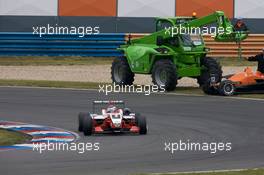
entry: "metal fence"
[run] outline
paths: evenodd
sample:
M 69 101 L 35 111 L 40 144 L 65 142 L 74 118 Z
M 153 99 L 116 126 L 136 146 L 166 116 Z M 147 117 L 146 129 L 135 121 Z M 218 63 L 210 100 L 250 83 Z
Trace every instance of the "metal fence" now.
M 229 58 L 233 58 L 238 57 L 239 46 L 238 43 L 234 42 L 216 42 L 210 35 L 206 35 L 204 36 L 203 36 L 205 43 L 206 47 L 210 48 L 210 51 L 207 56 L 221 58 L 225 57 Z M 250 34 L 247 39 L 246 39 L 242 42 L 241 43 L 242 55 L 240 56 L 245 57 L 253 56 L 261 52 L 264 47 L 264 34 Z M 140 38 L 146 35 L 147 34 L 134 34 L 133 33 L 132 38 Z
M 209 36 L 205 36 L 204 39 L 207 47 L 211 50 L 208 56 L 217 57 L 238 57 L 238 53 L 239 47 L 238 43 L 232 42 L 215 42 L 213 38 Z M 264 35 L 262 34 L 250 34 L 247 39 L 242 42 L 241 41 L 242 57 L 247 57 L 256 55 L 260 53 L 264 47 Z
M 83 38 L 78 35 L 68 35 L 64 34 L 56 35 L 42 35 L 40 38 L 40 35 L 35 35 L 31 33 L 0 33 L 0 55 L 5 56 L 85 56 L 100 57 L 123 56 L 122 52 L 117 50 L 116 48 L 125 43 L 125 34 L 109 34 L 85 35 Z
M 89 35 L 85 35 L 83 38 L 78 35 L 62 35 L 64 34 L 56 35 L 42 35 L 42 38 L 38 35 L 34 35 L 31 33 L 0 33 L 0 56 L 80 56 L 103 57 L 114 57 L 123 55 L 123 53 L 117 49 L 120 45 L 124 44 L 128 38 L 128 34 L 121 33 Z M 238 47 L 237 43 L 227 42 L 216 42 L 209 36 L 204 36 L 205 43 L 211 50 L 208 56 L 217 57 L 238 57 Z M 241 43 L 242 49 L 242 56 L 245 57 L 251 56 L 261 52 L 264 47 L 264 34 L 251 34 L 246 40 Z M 147 34 L 132 34 L 132 38 L 139 38 Z

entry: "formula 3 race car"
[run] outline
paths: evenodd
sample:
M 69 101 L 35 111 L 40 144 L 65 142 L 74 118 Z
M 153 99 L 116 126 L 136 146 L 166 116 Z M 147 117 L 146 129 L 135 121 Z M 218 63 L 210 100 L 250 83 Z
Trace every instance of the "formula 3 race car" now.
M 257 92 L 262 91 L 263 94 L 264 88 L 264 74 L 258 71 L 254 72 L 253 72 L 251 68 L 247 67 L 243 72 L 238 73 L 224 77 L 224 78 L 221 82 L 218 87 L 219 94 L 222 95 L 227 96 L 231 96 L 237 93 L 242 92 Z
M 147 134 L 147 127 L 146 118 L 138 113 L 133 113 L 130 109 L 125 107 L 125 103 L 122 101 L 93 101 L 93 113 L 79 113 L 78 119 L 79 121 L 79 125 L 78 130 L 84 133 L 85 137 L 93 134 L 108 133 L 126 133 L 124 132 L 133 133 L 137 133 L 143 135 Z

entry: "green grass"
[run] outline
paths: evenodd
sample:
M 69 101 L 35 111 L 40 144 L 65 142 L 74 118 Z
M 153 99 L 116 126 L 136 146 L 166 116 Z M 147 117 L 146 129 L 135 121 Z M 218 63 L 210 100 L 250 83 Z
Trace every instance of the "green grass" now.
M 264 94 L 242 94 L 238 95 L 238 97 L 247 98 L 253 98 L 260 99 L 264 99 Z
M 35 57 L 29 56 L 27 57 L 0 57 L 0 65 L 5 66 L 38 66 L 55 65 L 53 66 L 60 65 L 100 65 L 111 64 L 113 59 L 113 57 L 47 57 L 41 56 Z
M 24 143 L 30 140 L 31 140 L 32 137 L 28 135 L 21 133 L 7 130 L 3 129 L 0 129 L 0 146 L 8 146 L 16 144 Z
M 0 79 L 0 86 L 18 86 L 37 87 L 45 87 L 64 88 L 68 88 L 87 89 L 98 89 L 99 91 L 99 85 L 105 85 L 110 83 L 106 83 L 86 82 L 82 82 L 62 81 L 56 81 L 36 80 L 13 80 L 7 79 L 9 80 Z M 179 87 L 174 91 L 169 93 L 175 93 L 190 94 L 203 95 L 203 93 L 201 89 L 196 87 Z
M 168 174 L 155 174 L 158 175 L 264 175 L 264 169 L 254 169 L 250 170 L 237 171 L 233 171 L 217 172 L 213 172 L 197 173 L 182 173 L 170 174 L 172 173 Z M 152 175 L 150 174 L 137 174 L 140 175 Z
M 105 85 L 110 83 L 106 83 L 86 82 L 79 82 L 59 81 L 55 81 L 35 80 L 6 80 L 0 79 L 0 86 L 18 86 L 37 87 L 42 87 L 67 88 L 86 89 L 94 89 L 99 90 L 99 85 Z M 177 87 L 175 91 L 169 93 L 185 94 L 196 95 L 204 95 L 204 94 L 200 88 L 194 87 Z M 264 94 L 240 94 L 233 97 L 237 97 L 250 98 L 264 99 Z
M 113 57 L 77 57 L 79 56 L 73 57 L 57 57 L 37 56 L 36 57 L 30 56 L 24 57 L 20 56 L 22 57 L 0 57 L 0 65 L 5 66 L 36 66 L 55 65 L 53 66 L 60 65 L 102 65 L 111 64 L 113 59 Z M 256 64 L 255 62 L 251 62 L 244 60 L 245 59 L 240 60 L 237 58 L 218 58 L 218 60 L 221 64 L 223 66 L 255 66 Z
M 255 62 L 250 62 L 244 59 L 232 58 L 218 58 L 217 60 L 219 61 L 222 66 L 255 66 L 258 64 Z
M 175 91 L 171 92 L 168 93 L 176 93 L 189 94 L 200 95 L 204 95 L 203 91 L 199 88 L 197 87 L 177 87 Z
M 98 89 L 99 84 L 107 84 L 105 83 L 84 82 L 78 82 L 60 81 L 55 81 L 37 80 L 6 80 L 0 79 L 0 86 L 19 86 L 38 87 L 47 87 L 64 88 L 68 88 L 87 89 Z
M 179 87 L 173 92 L 172 93 L 192 94 L 193 95 L 205 95 L 201 89 L 196 87 Z M 243 93 L 232 96 L 233 97 L 247 98 L 264 99 L 264 93 L 247 93 L 249 94 L 245 93 L 241 94 Z

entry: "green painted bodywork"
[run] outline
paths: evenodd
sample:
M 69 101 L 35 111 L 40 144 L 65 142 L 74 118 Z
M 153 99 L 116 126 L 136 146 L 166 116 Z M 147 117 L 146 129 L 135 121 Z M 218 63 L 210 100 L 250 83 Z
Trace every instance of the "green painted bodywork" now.
M 204 42 L 201 35 L 198 37 L 201 37 L 200 43 L 196 45 L 192 44 L 188 44 L 184 43 L 183 35 L 180 33 L 172 35 L 172 31 L 178 31 L 182 28 L 192 28 L 197 27 L 197 28 L 216 23 L 218 28 L 222 28 L 221 34 L 217 33 L 215 37 L 215 41 L 228 42 L 236 42 L 244 40 L 248 34 L 244 32 L 235 32 L 233 26 L 229 20 L 222 11 L 217 11 L 210 15 L 200 18 L 186 17 L 164 18 L 158 18 L 156 23 L 156 27 L 157 31 L 151 34 L 138 39 L 134 39 L 130 41 L 125 45 L 123 45 L 118 49 L 123 51 L 127 59 L 131 69 L 135 73 L 146 74 L 150 74 L 153 66 L 156 61 L 160 59 L 171 59 L 176 66 L 177 70 L 178 77 L 196 77 L 200 76 L 202 70 L 205 69 L 200 63 L 201 58 L 205 57 L 208 51 L 205 46 Z M 164 42 L 161 46 L 157 46 L 157 37 L 162 37 Z M 166 23 L 170 26 L 166 28 L 159 29 L 160 25 Z M 157 50 L 158 48 L 165 49 L 167 52 L 161 52 Z M 179 44 L 173 44 L 170 40 L 175 40 Z

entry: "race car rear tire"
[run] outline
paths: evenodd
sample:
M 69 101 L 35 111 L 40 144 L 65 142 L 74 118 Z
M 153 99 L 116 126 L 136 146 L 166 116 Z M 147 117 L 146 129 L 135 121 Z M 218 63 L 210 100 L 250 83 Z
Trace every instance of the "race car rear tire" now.
M 147 133 L 147 125 L 146 118 L 145 117 L 140 115 L 141 114 L 136 114 L 136 124 L 139 128 L 139 134 L 142 135 L 146 135 Z
M 115 58 L 112 64 L 111 71 L 111 76 L 112 82 L 116 84 L 121 86 L 122 85 L 132 85 L 134 81 L 134 77 L 135 75 L 131 70 L 130 68 L 127 60 L 126 57 L 117 57 L 119 58 Z
M 78 118 L 78 124 L 79 122 L 78 130 L 79 132 L 83 132 L 83 121 L 85 114 L 86 113 L 81 113 L 83 112 L 79 113 Z
M 171 91 L 175 90 L 177 83 L 178 78 L 175 64 L 170 60 L 168 59 L 162 59 L 157 61 L 156 61 L 153 67 L 152 72 L 152 80 L 153 84 L 158 86 L 160 89 L 163 88 L 167 91 Z
M 83 120 L 83 131 L 85 136 L 88 136 L 92 135 L 93 131 L 93 120 L 90 115 L 89 113 L 87 114 L 85 114 Z
M 221 81 L 222 77 L 222 69 L 220 65 L 214 58 L 206 57 L 202 59 L 201 60 L 201 65 L 205 67 L 206 69 L 201 72 L 201 76 L 197 78 L 199 84 L 205 94 L 214 95 L 218 94 L 218 90 L 215 88 L 211 86 L 211 75 L 213 75 L 215 79 L 215 83 L 219 83 Z
M 220 95 L 227 96 L 233 96 L 235 94 L 236 88 L 233 82 L 229 80 L 225 80 L 221 82 L 219 87 L 219 91 Z

